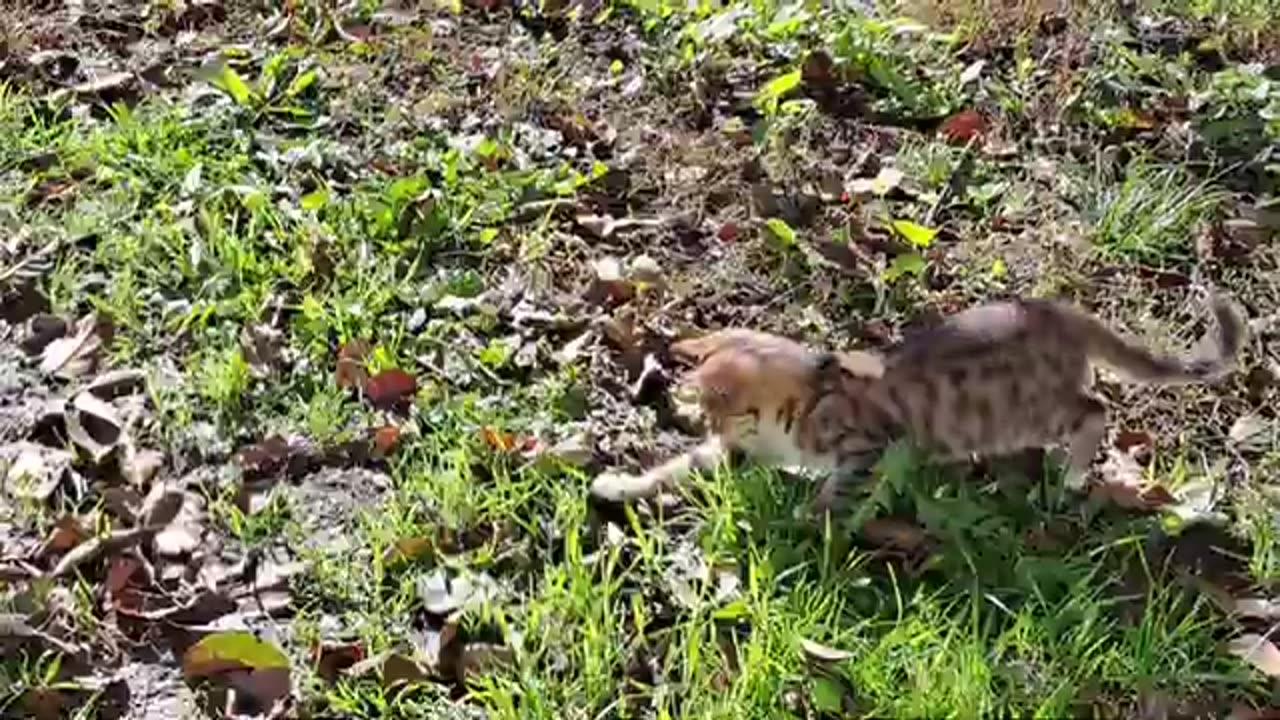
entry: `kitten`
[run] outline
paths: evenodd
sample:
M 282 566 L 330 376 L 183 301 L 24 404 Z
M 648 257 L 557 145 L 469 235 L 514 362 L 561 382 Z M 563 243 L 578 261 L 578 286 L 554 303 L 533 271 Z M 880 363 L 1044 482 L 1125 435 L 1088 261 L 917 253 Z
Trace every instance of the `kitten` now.
M 844 482 L 868 470 L 889 443 L 905 437 L 943 462 L 1011 453 L 1065 441 L 1068 455 L 1067 482 L 1082 484 L 1106 432 L 1106 407 L 1089 392 L 1091 364 L 1101 364 L 1136 382 L 1160 385 L 1217 381 L 1231 370 L 1247 333 L 1242 315 L 1228 300 L 1215 298 L 1209 303 L 1217 324 L 1214 357 L 1198 360 L 1159 355 L 1128 340 L 1082 310 L 1058 301 L 1027 299 L 987 304 L 963 311 L 881 353 L 815 351 L 787 338 L 744 329 L 727 329 L 673 344 L 674 355 L 699 363 L 693 377 L 709 432 L 706 440 L 692 450 L 638 475 L 605 472 L 592 483 L 591 494 L 612 501 L 649 497 L 682 483 L 694 470 L 713 468 L 734 450 L 773 466 L 797 466 L 828 474 L 818 493 L 817 508 L 829 510 Z

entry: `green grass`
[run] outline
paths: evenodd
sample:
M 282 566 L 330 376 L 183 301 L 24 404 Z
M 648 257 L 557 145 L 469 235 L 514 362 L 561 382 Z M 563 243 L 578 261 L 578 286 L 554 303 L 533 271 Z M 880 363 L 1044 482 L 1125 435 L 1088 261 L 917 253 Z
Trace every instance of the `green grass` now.
M 629 2 L 560 42 L 495 30 L 477 10 L 441 17 L 503 58 L 498 77 L 477 81 L 472 55 L 419 23 L 367 44 L 298 36 L 208 75 L 217 87 L 196 101 L 171 93 L 73 115 L 34 85 L 0 84 L 0 222 L 17 242 L 0 246 L 0 273 L 52 238 L 62 242 L 38 283 L 54 312 L 71 319 L 99 311 L 115 323 L 108 364 L 147 370 L 149 409 L 135 431 L 141 445 L 163 450 L 175 480 L 194 470 L 227 559 L 282 553 L 305 562 L 280 636 L 303 708 L 321 717 L 493 718 L 1130 717 L 1153 696 L 1222 714 L 1232 703 L 1266 699 L 1266 680 L 1222 649 L 1240 628 L 1187 583 L 1169 548 L 1189 539 L 1164 518 L 1094 505 L 1046 481 L 1020 485 L 892 457 L 863 489 L 855 518 L 906 517 L 929 532 L 933 545 L 901 556 L 860 541 L 850 518 L 822 528 L 804 516 L 813 488 L 757 466 L 707 473 L 675 508 L 596 508 L 586 496 L 596 465 L 627 464 L 659 438 L 657 413 L 630 398 L 627 350 L 594 329 L 605 318 L 665 329 L 743 323 L 838 343 L 928 312 L 1051 285 L 1094 302 L 1131 330 L 1188 294 L 1143 283 L 1146 268 L 1194 268 L 1197 236 L 1242 201 L 1240 177 L 1257 198 L 1275 193 L 1277 173 L 1240 149 L 1280 138 L 1270 109 L 1280 92 L 1236 61 L 1221 69 L 1113 40 L 1111 15 L 1070 31 L 1097 62 L 1037 67 L 1027 24 L 1008 64 L 991 57 L 977 79 L 963 80 L 962 42 L 993 33 L 967 4 L 951 4 L 954 23 L 924 30 L 891 17 L 789 15 L 775 2 L 750 2 L 735 25 L 710 6 Z M 1220 506 L 1247 547 L 1239 562 L 1261 596 L 1280 578 L 1269 475 L 1275 448 L 1255 456 L 1222 449 L 1223 423 L 1253 408 L 1240 382 L 1207 391 L 1115 390 L 1115 426 L 1159 434 L 1152 476 L 1175 489 L 1230 463 L 1236 482 Z M 780 244 L 748 212 L 747 161 L 790 192 L 827 170 L 842 176 L 862 152 L 905 173 L 903 187 L 879 197 L 826 203 Z M 276 433 L 332 450 L 391 422 L 402 431 L 394 453 L 368 470 L 332 466 L 279 483 L 253 512 L 238 506 L 239 452 Z M 356 643 L 366 658 L 392 651 L 426 656 L 431 640 L 456 632 L 446 655 L 478 641 L 505 645 L 512 659 L 467 676 L 385 688 L 379 670 L 326 682 L 310 652 L 319 641 Z M 897 219 L 946 231 L 918 247 L 918 268 L 887 280 L 882 266 L 838 273 L 803 252 L 830 237 L 889 237 Z M 829 48 L 843 87 L 856 86 L 876 117 L 904 119 L 903 128 L 833 120 L 788 88 L 807 50 Z M 419 383 L 407 418 L 377 410 L 334 380 L 339 346 L 369 341 L 368 371 L 405 368 Z M 586 306 L 581 298 L 599 257 L 657 257 L 668 289 L 640 294 L 618 311 Z M 0 712 L 20 716 L 33 688 L 69 690 L 77 681 L 53 654 L 25 651 L 0 660 Z M 105 656 L 118 638 L 98 595 L 102 566 L 52 586 L 70 593 L 70 631 Z M 642 218 L 705 214 L 705 225 L 593 238 L 571 220 L 608 200 Z M 970 106 L 984 110 L 995 146 L 1014 142 L 1016 153 L 945 143 L 926 123 Z M 1278 307 L 1264 261 L 1207 270 L 1263 317 Z M 1168 121 L 1134 128 L 1135 118 L 1184 93 L 1202 99 L 1186 118 L 1204 150 L 1190 163 Z M 67 509 L 88 512 L 102 504 L 97 487 L 80 501 L 0 508 L 0 521 L 39 536 Z M 537 132 L 588 118 L 617 130 L 614 146 L 539 147 Z M 428 610 L 429 589 L 443 576 L 485 584 L 489 597 L 443 614 Z M 49 583 L 0 585 L 0 612 L 54 611 Z M 524 452 L 585 433 L 601 462 L 586 467 Z M 1259 4 L 1159 6 L 1183 18 L 1226 13 L 1247 28 Z M 244 337 L 260 324 L 279 332 L 279 363 L 261 365 Z M 730 112 L 750 132 L 746 146 L 697 117 Z M 531 202 L 572 199 L 573 211 L 514 220 Z M 1074 228 L 1087 242 L 1079 256 L 1055 248 L 1055 228 Z M 641 44 L 624 62 L 599 53 L 624 32 Z M 842 659 L 821 663 L 805 655 L 803 640 L 843 652 Z M 594 333 L 575 361 L 555 357 L 582 332 Z M 1100 159 L 1104 145 L 1134 158 L 1119 169 Z M 991 235 L 1009 237 L 996 255 L 974 248 Z M 610 172 L 626 176 L 631 194 L 615 198 Z M 638 97 L 622 94 L 632 72 L 644 74 Z M 1121 279 L 1106 287 L 1085 281 L 1102 269 Z M 300 18 L 323 19 L 319 3 L 301 3 Z M 370 73 L 364 82 L 339 82 L 353 67 Z M 569 319 L 516 321 L 517 311 Z M 1152 323 L 1173 332 L 1182 318 L 1158 317 Z M 1052 161 L 1049 178 L 1032 161 Z

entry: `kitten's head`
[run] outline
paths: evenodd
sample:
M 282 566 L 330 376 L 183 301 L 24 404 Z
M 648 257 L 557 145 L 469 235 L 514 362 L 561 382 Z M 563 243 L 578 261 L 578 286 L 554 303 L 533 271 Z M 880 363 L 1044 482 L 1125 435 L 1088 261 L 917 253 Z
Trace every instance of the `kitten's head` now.
M 676 342 L 671 347 L 673 355 L 698 364 L 691 378 L 700 395 L 700 403 L 709 428 L 716 433 L 740 433 L 761 420 L 773 420 L 786 403 L 803 407 L 817 393 L 828 392 L 847 378 L 877 379 L 886 371 L 879 355 L 860 351 L 817 352 L 796 341 L 779 335 L 731 327 L 700 337 Z
M 814 381 L 819 356 L 800 343 L 781 336 L 741 329 L 726 329 L 701 337 L 674 343 L 671 349 L 676 356 L 699 363 L 690 378 L 700 394 L 700 404 L 711 432 L 736 434 L 762 419 L 772 419 L 785 402 L 806 403 L 817 387 Z

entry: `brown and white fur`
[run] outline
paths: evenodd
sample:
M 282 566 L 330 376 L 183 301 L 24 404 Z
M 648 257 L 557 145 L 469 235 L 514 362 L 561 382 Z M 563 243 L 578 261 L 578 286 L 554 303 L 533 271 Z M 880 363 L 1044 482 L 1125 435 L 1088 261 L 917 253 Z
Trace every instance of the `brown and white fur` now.
M 592 495 L 612 501 L 649 497 L 682 483 L 693 471 L 713 468 L 735 450 L 771 466 L 797 466 L 829 475 L 818 494 L 818 508 L 829 508 L 844 481 L 865 471 L 889 443 L 905 436 L 943 462 L 1006 454 L 1066 441 L 1069 482 L 1082 482 L 1106 433 L 1106 407 L 1089 391 L 1092 364 L 1103 365 L 1136 382 L 1158 385 L 1213 382 L 1231 370 L 1246 333 L 1243 317 L 1228 300 L 1214 298 L 1210 306 L 1217 324 L 1214 357 L 1198 360 L 1164 356 L 1128 340 L 1086 312 L 1065 303 L 1029 298 L 983 305 L 958 313 L 882 353 L 816 351 L 781 336 L 744 329 L 727 329 L 672 345 L 673 354 L 699 364 L 693 374 L 709 436 L 696 448 L 638 475 L 607 473 L 595 478 Z

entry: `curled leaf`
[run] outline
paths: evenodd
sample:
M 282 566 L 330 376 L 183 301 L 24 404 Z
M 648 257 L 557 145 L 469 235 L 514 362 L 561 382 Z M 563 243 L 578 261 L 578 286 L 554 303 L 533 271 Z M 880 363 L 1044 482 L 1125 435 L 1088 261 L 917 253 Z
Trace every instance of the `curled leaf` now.
M 1246 633 L 1230 641 L 1228 648 L 1229 652 L 1262 672 L 1269 677 L 1280 677 L 1280 649 L 1267 637 L 1254 633 Z
M 854 658 L 853 653 L 847 651 L 836 649 L 801 637 L 800 642 L 801 650 L 805 656 L 818 661 L 831 663 L 840 662 Z
M 69 437 L 74 443 L 88 452 L 95 462 L 100 462 L 118 446 L 124 438 L 123 424 L 114 407 L 91 393 L 86 391 L 77 394 L 66 414 L 66 426 Z

